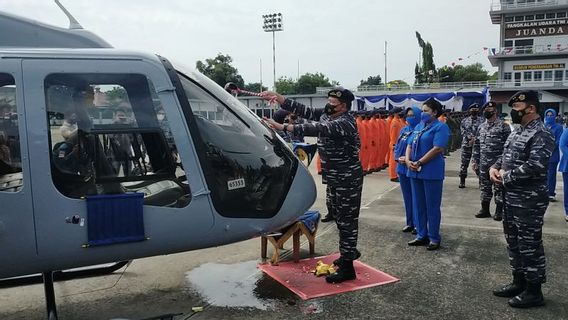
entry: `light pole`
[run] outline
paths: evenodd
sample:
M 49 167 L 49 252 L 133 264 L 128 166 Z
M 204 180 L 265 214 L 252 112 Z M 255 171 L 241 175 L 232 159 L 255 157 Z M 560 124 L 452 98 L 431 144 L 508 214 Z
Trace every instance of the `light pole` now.
M 266 32 L 272 32 L 273 36 L 273 75 L 274 81 L 273 86 L 273 90 L 276 90 L 275 86 L 276 78 L 276 70 L 275 66 L 276 62 L 275 55 L 275 31 L 283 31 L 283 18 L 281 13 L 274 13 L 272 14 L 268 14 L 262 16 L 264 20 L 263 30 Z

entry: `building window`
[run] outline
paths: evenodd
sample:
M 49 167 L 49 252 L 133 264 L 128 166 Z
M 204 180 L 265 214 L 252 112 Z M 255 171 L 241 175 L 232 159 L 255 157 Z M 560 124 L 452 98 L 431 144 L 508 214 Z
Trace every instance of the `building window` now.
M 545 15 L 543 14 L 536 14 L 535 17 L 536 20 L 543 20 L 545 19 Z
M 523 80 L 526 81 L 532 81 L 532 72 L 530 71 L 528 71 L 523 73 Z
M 508 16 L 506 17 L 505 18 L 505 22 L 512 22 L 514 21 L 514 17 L 512 16 Z
M 565 18 L 567 17 L 567 13 L 565 12 L 559 12 L 556 14 L 557 18 Z
M 45 92 L 49 124 L 48 136 L 50 145 L 53 183 L 60 192 L 69 198 L 79 198 L 90 195 L 135 192 L 144 193 L 144 204 L 152 206 L 184 207 L 191 201 L 189 187 L 183 183 L 185 172 L 177 161 L 178 157 L 167 119 L 152 84 L 143 74 L 50 74 L 45 80 Z
M 556 17 L 556 13 L 547 13 L 546 15 L 546 19 L 555 19 Z
M 542 71 L 535 71 L 534 74 L 534 81 L 542 81 L 543 74 Z
M 552 71 L 548 70 L 549 71 L 544 71 L 544 81 L 552 81 L 552 75 L 553 75 Z
M 512 80 L 512 73 L 510 72 L 505 72 L 503 75 L 503 81 L 506 82 L 511 82 Z
M 525 17 L 525 21 L 531 21 L 535 20 L 535 16 L 533 15 L 526 15 Z
M 19 126 L 18 115 L 16 101 L 16 90 L 14 78 L 9 74 L 0 73 L 0 192 L 17 192 L 22 189 L 23 181 L 20 149 Z
M 508 40 L 504 41 L 504 47 L 509 48 L 509 47 L 513 47 L 513 41 L 511 40 Z
M 515 16 L 514 20 L 515 22 L 524 21 L 524 16 Z
M 565 73 L 565 80 L 568 81 L 568 70 L 566 70 Z
M 556 70 L 554 73 L 554 81 L 561 81 L 563 80 L 563 76 L 564 72 L 563 70 Z

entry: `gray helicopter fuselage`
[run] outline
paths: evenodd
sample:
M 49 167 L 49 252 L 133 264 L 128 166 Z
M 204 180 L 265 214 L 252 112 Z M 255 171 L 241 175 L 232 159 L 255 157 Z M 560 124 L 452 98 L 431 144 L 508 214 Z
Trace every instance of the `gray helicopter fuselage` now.
M 0 102 L 7 105 L 0 129 L 6 137 L 10 158 L 0 176 L 0 278 L 4 278 L 218 246 L 252 238 L 280 228 L 292 222 L 313 204 L 316 194 L 314 181 L 308 171 L 277 136 L 243 105 L 217 85 L 199 73 L 174 66 L 160 56 L 114 49 L 29 49 L 0 47 Z M 143 194 L 142 215 L 137 217 L 143 225 L 144 239 L 140 241 L 113 242 L 102 245 L 89 245 L 92 230 L 99 227 L 90 218 L 87 199 L 98 196 L 103 200 L 131 193 Z M 126 157 L 120 158 L 117 143 L 121 137 L 127 140 Z M 116 222 L 109 218 L 96 221 L 122 227 L 130 221 Z M 63 134 L 66 127 L 75 128 L 76 135 L 70 137 Z M 85 92 L 91 95 L 87 107 L 83 101 Z M 127 125 L 121 123 L 123 114 L 128 116 Z

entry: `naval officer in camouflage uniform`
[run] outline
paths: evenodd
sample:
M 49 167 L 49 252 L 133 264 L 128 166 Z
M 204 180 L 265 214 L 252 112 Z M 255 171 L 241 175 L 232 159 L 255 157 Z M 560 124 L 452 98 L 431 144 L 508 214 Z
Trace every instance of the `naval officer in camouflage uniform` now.
M 339 268 L 337 272 L 327 277 L 326 282 L 335 283 L 356 279 L 356 274 L 352 262 L 361 255 L 357 249 L 358 225 L 363 178 L 363 171 L 359 158 L 360 142 L 355 119 L 349 112 L 354 96 L 349 90 L 340 87 L 328 92 L 328 102 L 324 108 L 311 108 L 272 92 L 263 92 L 262 97 L 268 100 L 274 99 L 280 104 L 282 109 L 292 112 L 305 119 L 314 121 L 309 123 L 292 125 L 282 125 L 268 119 L 264 119 L 272 128 L 293 133 L 297 135 L 318 137 L 318 151 L 320 155 L 323 183 L 327 185 L 327 201 L 332 207 L 331 213 L 335 219 L 339 233 L 339 246 L 341 257 L 334 262 Z
M 465 181 L 467 177 L 467 170 L 469 166 L 471 160 L 473 147 L 478 128 L 482 121 L 481 117 L 479 117 L 479 104 L 475 103 L 468 107 L 469 116 L 461 121 L 462 146 L 460 174 L 460 181 L 459 188 L 465 188 Z
M 514 130 L 505 143 L 503 154 L 490 169 L 490 177 L 492 181 L 502 184 L 504 188 L 504 217 L 503 224 L 513 276 L 513 282 L 493 291 L 494 295 L 502 297 L 510 297 L 509 303 L 512 307 L 525 308 L 543 305 L 544 301 L 540 285 L 546 281 L 545 264 L 546 260 L 542 239 L 543 218 L 549 203 L 547 185 L 547 173 L 550 157 L 555 147 L 554 138 L 544 125 L 539 115 L 540 107 L 538 93 L 534 91 L 522 91 L 515 94 L 510 100 L 512 122 L 521 125 Z
M 473 150 L 472 163 L 472 168 L 475 172 L 479 172 L 479 178 L 481 193 L 481 210 L 474 216 L 478 218 L 491 217 L 490 210 L 490 203 L 494 193 L 494 199 L 496 206 L 494 220 L 501 221 L 503 209 L 502 194 L 500 186 L 493 183 L 489 177 L 489 169 L 497 160 L 503 151 L 503 147 L 507 139 L 511 132 L 510 126 L 497 117 L 497 112 L 496 105 L 493 101 L 489 101 L 482 107 L 483 115 L 486 120 L 479 126 L 478 133 L 475 139 Z

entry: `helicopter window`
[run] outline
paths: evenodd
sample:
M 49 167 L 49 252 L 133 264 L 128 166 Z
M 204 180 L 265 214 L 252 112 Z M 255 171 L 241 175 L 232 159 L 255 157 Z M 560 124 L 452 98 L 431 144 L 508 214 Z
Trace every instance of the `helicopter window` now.
M 191 195 L 168 122 L 152 83 L 144 75 L 130 74 L 53 74 L 46 77 L 45 84 L 48 118 L 50 129 L 50 149 L 54 184 L 62 194 L 72 198 L 79 198 L 87 195 L 138 192 L 145 194 L 144 204 L 157 206 L 184 207 L 189 204 Z
M 18 128 L 18 118 L 16 102 L 16 90 L 14 78 L 9 74 L 0 73 L 0 192 L 18 192 L 23 187 L 23 181 L 21 165 L 20 142 Z
M 200 155 L 208 185 L 211 190 L 211 196 L 216 210 L 223 216 L 238 218 L 268 218 L 274 216 L 280 208 L 285 198 L 297 168 L 297 162 L 290 150 L 245 107 L 234 101 L 235 99 L 207 78 L 199 79 L 195 82 L 180 73 L 181 85 L 187 99 L 198 131 L 196 135 L 201 141 L 204 148 Z M 215 92 L 218 87 L 221 91 Z

